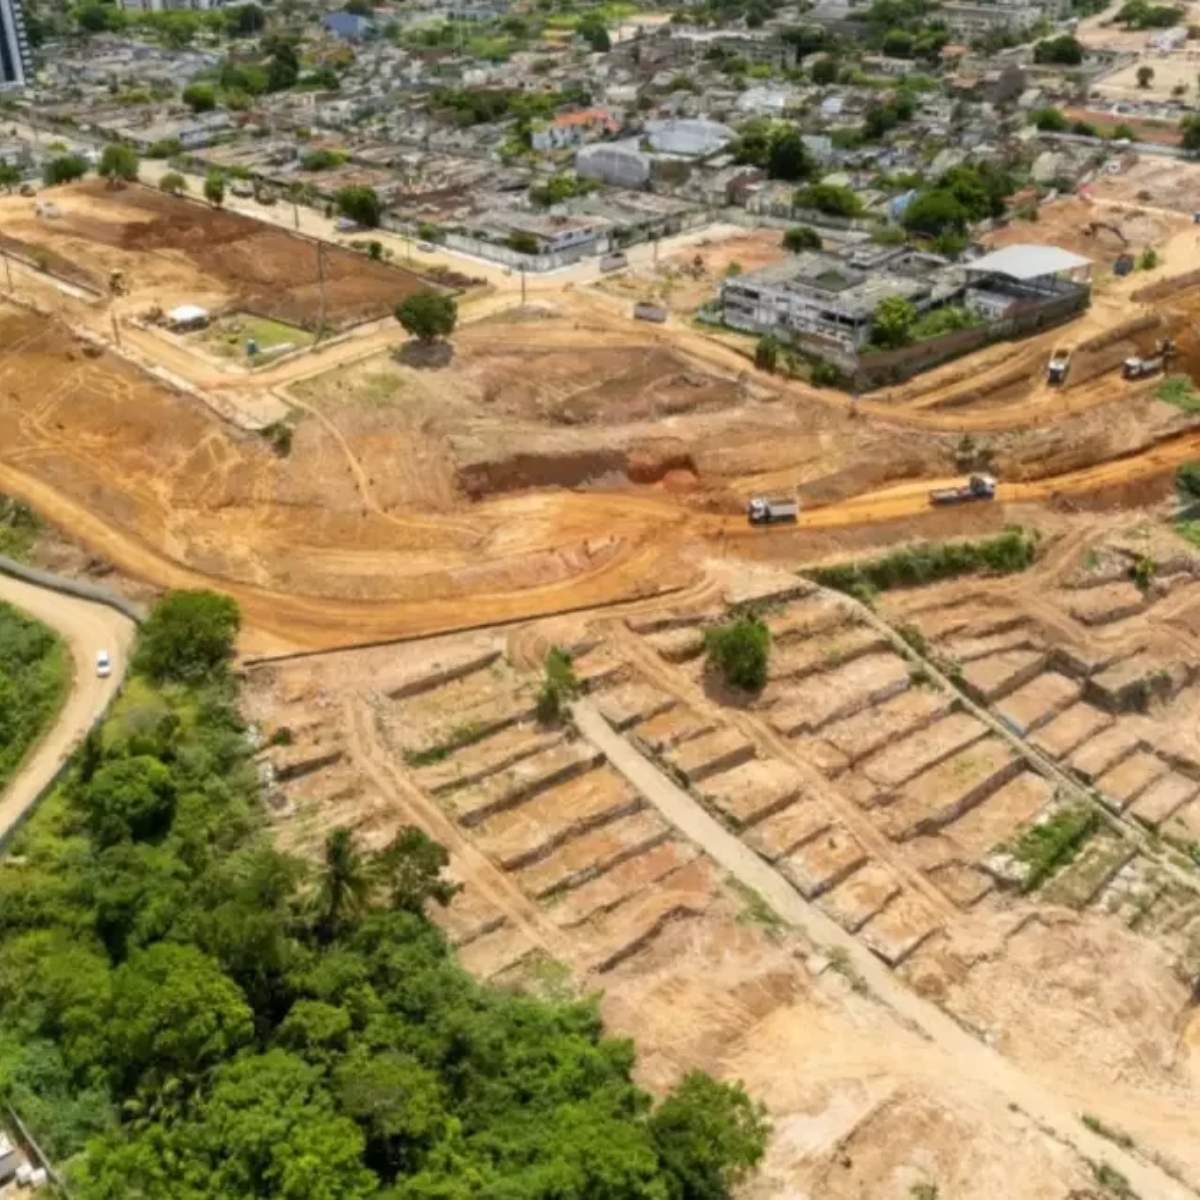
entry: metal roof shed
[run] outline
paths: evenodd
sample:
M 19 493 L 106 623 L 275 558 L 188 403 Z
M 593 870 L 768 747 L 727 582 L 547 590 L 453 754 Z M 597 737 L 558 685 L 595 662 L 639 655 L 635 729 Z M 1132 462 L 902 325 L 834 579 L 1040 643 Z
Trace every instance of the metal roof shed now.
M 1039 245 L 1013 245 L 991 253 L 963 264 L 968 272 L 996 274 L 1020 281 L 1028 281 L 1042 277 L 1080 271 L 1091 266 L 1091 260 L 1055 246 Z

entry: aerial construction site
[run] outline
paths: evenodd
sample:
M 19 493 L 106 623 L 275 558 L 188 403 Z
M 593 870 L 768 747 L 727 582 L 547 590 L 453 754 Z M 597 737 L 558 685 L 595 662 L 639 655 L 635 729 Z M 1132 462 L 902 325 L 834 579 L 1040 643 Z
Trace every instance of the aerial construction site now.
M 859 395 L 755 366 L 755 339 L 693 320 L 733 262 L 751 270 L 782 260 L 778 230 L 693 231 L 603 280 L 584 267 L 529 280 L 380 237 L 382 256 L 292 232 L 288 210 L 267 222 L 141 189 L 85 184 L 56 190 L 52 216 L 23 196 L 0 197 L 6 292 L 0 299 L 0 493 L 26 501 L 74 552 L 70 564 L 142 597 L 167 588 L 213 587 L 241 604 L 247 716 L 263 732 L 272 824 L 282 845 L 314 853 L 329 827 L 348 823 L 374 846 L 414 823 L 446 845 L 463 890 L 438 918 L 469 971 L 507 985 L 598 993 L 610 1028 L 637 1041 L 643 1083 L 658 1091 L 697 1066 L 744 1083 L 769 1109 L 775 1132 L 750 1197 L 1186 1197 L 1200 1190 L 1200 1022 L 1195 1005 L 1200 964 L 1200 551 L 1177 530 L 1175 472 L 1200 456 L 1200 276 L 1189 218 L 1116 200 L 1065 200 L 1019 238 L 1067 248 L 1093 262 L 1091 304 L 1079 317 Z M 907 544 L 996 541 L 1008 529 L 1027 569 L 897 588 L 869 563 Z M 704 631 L 745 610 L 760 614 L 772 641 L 767 685 L 753 698 L 725 691 L 706 666 Z M 407 344 L 391 309 L 422 287 L 456 293 L 459 327 L 444 346 Z M 553 647 L 568 653 L 581 691 L 570 723 L 547 726 L 535 713 L 544 662 Z M 1120 255 L 1153 240 L 1156 269 L 1114 273 Z M 191 305 L 213 316 L 203 329 L 172 327 L 170 314 Z M 662 322 L 634 322 L 634 301 L 662 306 Z

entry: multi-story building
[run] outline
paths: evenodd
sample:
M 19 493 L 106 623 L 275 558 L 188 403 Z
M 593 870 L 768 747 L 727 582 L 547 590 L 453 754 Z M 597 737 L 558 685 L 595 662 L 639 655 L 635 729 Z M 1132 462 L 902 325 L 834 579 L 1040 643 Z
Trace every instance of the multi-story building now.
M 0 89 L 25 86 L 32 73 L 32 63 L 31 50 L 26 31 L 20 0 L 0 0 Z

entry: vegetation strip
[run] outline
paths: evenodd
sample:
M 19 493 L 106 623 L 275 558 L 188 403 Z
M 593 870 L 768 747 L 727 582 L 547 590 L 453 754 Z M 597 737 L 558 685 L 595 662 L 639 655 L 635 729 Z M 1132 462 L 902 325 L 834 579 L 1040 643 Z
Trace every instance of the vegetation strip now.
M 879 592 L 897 588 L 914 587 L 971 574 L 1009 574 L 1025 570 L 1035 561 L 1037 550 L 1037 536 L 1017 525 L 996 536 L 976 541 L 923 543 L 868 560 L 815 568 L 802 572 L 803 576 L 819 584 L 866 600 Z

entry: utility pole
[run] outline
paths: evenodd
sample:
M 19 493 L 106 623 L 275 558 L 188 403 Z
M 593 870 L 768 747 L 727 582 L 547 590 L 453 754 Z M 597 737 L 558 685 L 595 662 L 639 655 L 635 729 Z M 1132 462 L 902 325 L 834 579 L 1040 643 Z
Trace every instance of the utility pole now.
M 121 347 L 121 342 L 118 319 L 116 313 L 110 313 L 115 342 L 118 349 Z
M 317 261 L 319 296 L 319 312 L 318 325 L 314 345 L 323 335 L 325 326 L 326 316 L 325 267 L 324 253 L 325 245 L 323 241 L 317 240 Z

